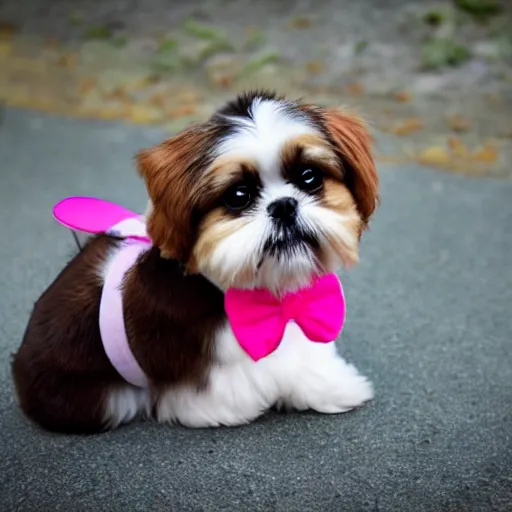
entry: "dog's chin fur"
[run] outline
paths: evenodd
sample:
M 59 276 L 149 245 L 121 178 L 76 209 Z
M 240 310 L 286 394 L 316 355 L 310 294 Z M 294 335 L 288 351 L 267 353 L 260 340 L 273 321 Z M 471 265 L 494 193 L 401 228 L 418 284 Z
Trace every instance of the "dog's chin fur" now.
M 257 264 L 248 268 L 246 267 L 239 271 L 235 267 L 230 275 L 227 265 L 217 268 L 210 262 L 199 263 L 197 269 L 201 273 L 214 284 L 224 291 L 230 288 L 234 288 L 251 290 L 256 289 L 267 289 L 277 296 L 281 296 L 294 292 L 311 284 L 314 278 L 339 269 L 341 262 L 337 257 L 326 263 L 320 263 L 312 250 L 305 245 L 292 255 L 279 256 L 281 255 L 271 256 L 263 255 Z
M 146 213 L 148 232 L 154 244 L 126 275 L 123 287 L 124 320 L 131 350 L 151 383 L 147 390 L 127 385 L 106 358 L 98 326 L 98 311 L 104 277 L 121 241 L 105 235 L 91 239 L 36 303 L 20 348 L 13 361 L 13 376 L 21 407 L 29 417 L 47 429 L 68 432 L 99 432 L 145 415 L 193 427 L 239 425 L 251 421 L 272 407 L 338 413 L 358 407 L 373 397 L 372 385 L 338 354 L 334 343 L 312 343 L 294 323 L 289 324 L 277 350 L 257 363 L 250 359 L 235 339 L 224 312 L 224 291 L 231 287 L 250 289 L 265 288 L 279 296 L 310 284 L 312 278 L 357 263 L 359 240 L 378 202 L 378 181 L 370 151 L 370 138 L 362 122 L 352 115 L 288 101 L 267 93 L 253 93 L 241 97 L 222 108 L 208 122 L 185 130 L 165 143 L 140 153 L 138 163 L 150 196 Z M 226 198 L 233 187 L 243 185 L 252 198 L 243 208 L 234 208 Z M 320 185 L 313 190 L 306 187 L 302 172 L 313 170 Z M 284 199 L 293 205 L 293 215 L 282 206 Z

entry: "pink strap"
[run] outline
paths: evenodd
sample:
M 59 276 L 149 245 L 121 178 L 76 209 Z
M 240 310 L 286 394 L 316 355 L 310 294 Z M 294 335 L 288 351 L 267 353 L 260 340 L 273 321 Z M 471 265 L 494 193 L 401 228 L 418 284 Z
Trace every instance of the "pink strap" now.
M 120 375 L 128 382 L 137 387 L 147 387 L 148 383 L 147 378 L 134 356 L 130 348 L 125 329 L 122 295 L 122 285 L 125 274 L 135 263 L 137 259 L 150 245 L 137 242 L 128 243 L 121 248 L 110 262 L 105 279 L 101 298 L 99 316 L 99 324 L 102 341 L 107 356 Z

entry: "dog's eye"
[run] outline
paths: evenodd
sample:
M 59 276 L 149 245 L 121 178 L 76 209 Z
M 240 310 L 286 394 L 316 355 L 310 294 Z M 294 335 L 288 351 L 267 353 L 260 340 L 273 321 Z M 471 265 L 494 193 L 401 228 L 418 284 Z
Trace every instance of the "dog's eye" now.
M 230 188 L 224 195 L 224 202 L 227 207 L 231 210 L 238 211 L 242 210 L 248 207 L 252 203 L 253 197 L 250 190 L 247 186 L 243 185 L 239 185 Z
M 315 192 L 321 189 L 323 185 L 323 175 L 322 171 L 316 168 L 313 167 L 302 170 L 298 178 L 298 186 L 303 190 L 307 192 Z

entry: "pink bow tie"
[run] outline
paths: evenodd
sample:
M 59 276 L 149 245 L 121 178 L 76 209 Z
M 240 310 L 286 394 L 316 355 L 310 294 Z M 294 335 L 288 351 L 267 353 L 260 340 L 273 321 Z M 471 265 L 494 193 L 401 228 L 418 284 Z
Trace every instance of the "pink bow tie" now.
M 275 351 L 282 340 L 287 324 L 294 320 L 310 341 L 324 343 L 334 341 L 341 331 L 345 316 L 345 302 L 341 284 L 336 274 L 328 274 L 319 278 L 309 287 L 287 295 L 279 300 L 267 290 L 249 290 L 229 289 L 225 296 L 225 309 L 234 334 L 239 343 L 252 359 L 257 361 Z

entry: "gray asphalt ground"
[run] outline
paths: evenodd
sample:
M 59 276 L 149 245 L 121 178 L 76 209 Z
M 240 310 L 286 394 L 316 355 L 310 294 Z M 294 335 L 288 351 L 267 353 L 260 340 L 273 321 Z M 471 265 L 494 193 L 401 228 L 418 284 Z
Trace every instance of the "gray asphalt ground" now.
M 357 412 L 336 416 L 273 413 L 248 426 L 234 429 L 195 430 L 145 423 L 134 424 L 105 435 L 90 437 L 69 437 L 44 433 L 22 417 L 14 401 L 8 359 L 19 343 L 33 303 L 75 250 L 71 235 L 52 220 L 51 206 L 65 195 L 97 195 L 142 211 L 146 195 L 132 165 L 133 152 L 164 137 L 159 130 L 55 118 L 26 111 L 6 110 L 0 128 L 0 511 L 8 511 L 273 511 L 512 511 L 512 182 L 455 176 L 424 168 L 380 166 L 383 199 L 371 231 L 364 237 L 361 266 L 343 277 L 348 303 L 348 320 L 339 344 L 343 353 L 375 382 L 375 402 Z

